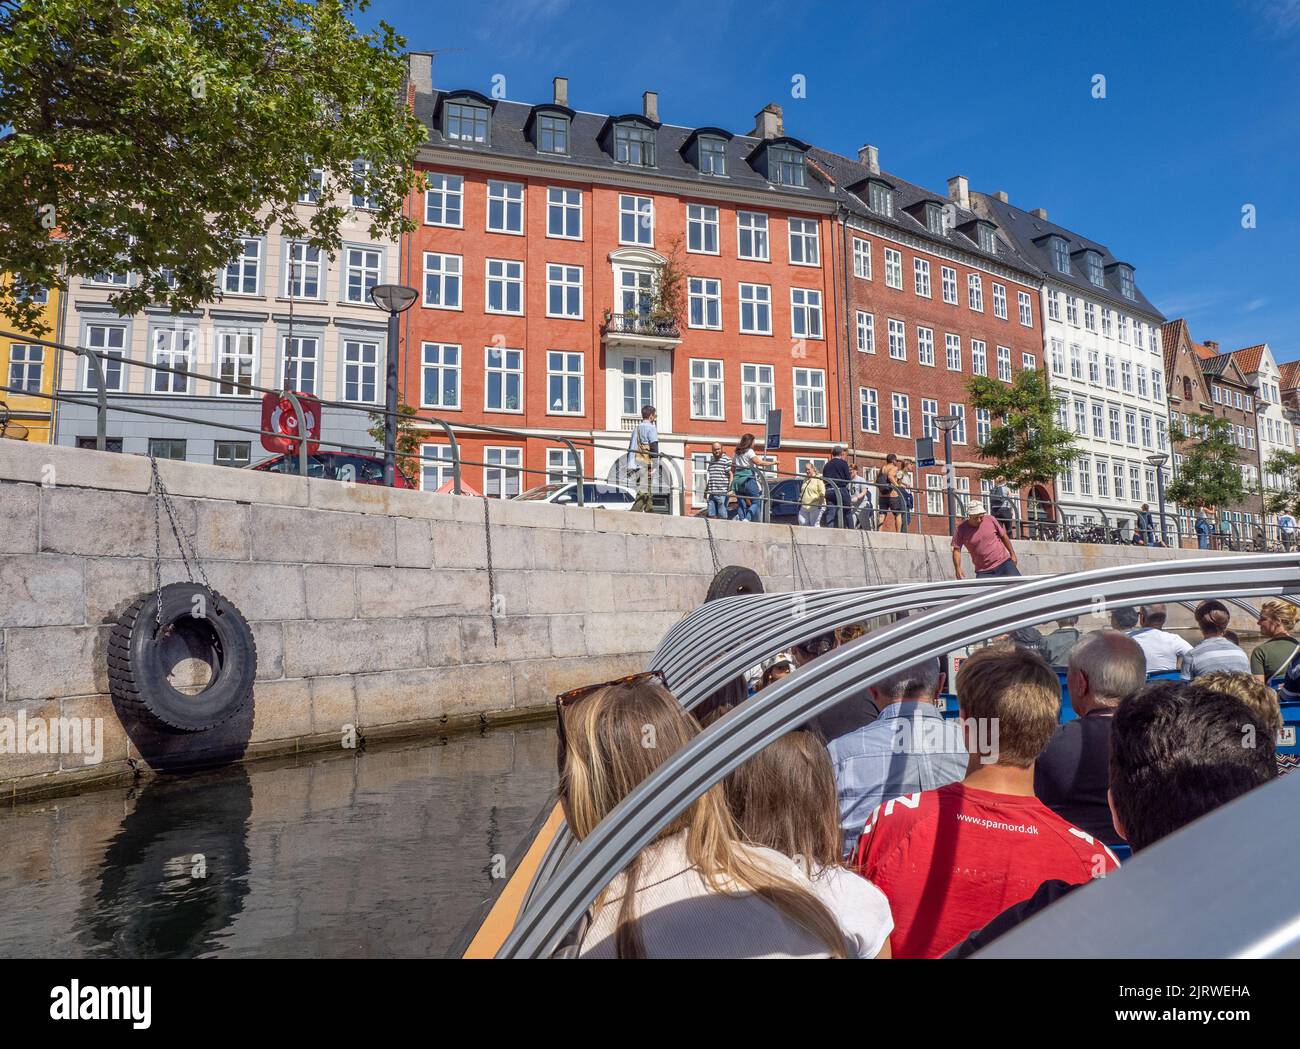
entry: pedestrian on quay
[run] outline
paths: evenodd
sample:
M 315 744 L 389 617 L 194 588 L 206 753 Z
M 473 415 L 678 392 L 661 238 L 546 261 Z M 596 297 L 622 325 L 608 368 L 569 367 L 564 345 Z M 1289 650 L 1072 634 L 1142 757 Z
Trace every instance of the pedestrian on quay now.
M 831 459 L 827 461 L 822 471 L 822 476 L 828 485 L 833 484 L 836 489 L 834 495 L 838 496 L 828 508 L 825 523 L 828 527 L 851 528 L 849 505 L 849 485 L 852 479 L 852 472 L 844 456 L 843 447 L 835 446 L 832 451 Z
M 1195 529 L 1197 535 L 1198 549 L 1210 549 L 1211 526 L 1210 521 L 1213 510 L 1204 504 L 1199 504 L 1197 510 Z
M 641 410 L 641 421 L 637 423 L 632 432 L 629 444 L 629 469 L 635 471 L 637 495 L 630 509 L 635 512 L 653 512 L 652 481 L 659 448 L 659 438 L 656 425 L 657 415 L 656 409 L 650 405 L 644 405 Z
M 711 450 L 711 456 L 706 467 L 706 517 L 724 519 L 728 517 L 728 500 L 732 483 L 732 459 L 726 455 L 720 442 L 713 442 Z
M 977 578 L 996 576 L 1018 576 L 1017 559 L 1011 540 L 1000 522 L 987 514 L 986 508 L 981 500 L 972 500 L 968 505 L 966 518 L 956 528 L 951 543 L 955 575 L 958 580 L 964 578 L 960 553 L 964 547 L 970 554 Z
M 1155 545 L 1155 534 L 1153 518 L 1148 504 L 1143 503 L 1136 518 L 1137 532 L 1141 544 L 1149 547 Z
M 858 528 L 867 529 L 875 528 L 875 516 L 869 484 L 866 480 L 860 466 L 855 464 L 853 468 L 853 479 L 850 484 L 851 502 L 856 523 Z
M 732 487 L 737 497 L 737 505 L 733 519 L 753 521 L 758 519 L 761 490 L 757 478 L 757 470 L 764 466 L 776 466 L 776 460 L 771 457 L 757 455 L 754 451 L 755 436 L 751 433 L 744 433 L 732 457 Z
M 1277 518 L 1279 536 L 1283 551 L 1289 552 L 1295 547 L 1295 537 L 1297 526 L 1297 520 L 1290 510 L 1284 510 Z
M 878 473 L 877 479 L 878 499 L 877 504 L 880 514 L 880 531 L 898 531 L 899 523 L 905 505 L 899 486 L 899 478 L 900 468 L 897 457 L 893 452 L 886 455 L 885 464 Z
M 799 524 L 803 526 L 819 526 L 822 522 L 823 515 L 827 510 L 827 483 L 817 472 L 815 464 L 810 461 L 805 464 L 805 477 L 801 487 L 798 517 Z

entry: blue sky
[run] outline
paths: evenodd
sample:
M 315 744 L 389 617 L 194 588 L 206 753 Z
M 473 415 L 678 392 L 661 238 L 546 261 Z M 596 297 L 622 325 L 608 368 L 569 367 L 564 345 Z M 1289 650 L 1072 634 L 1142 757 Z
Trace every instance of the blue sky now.
M 1268 341 L 1280 361 L 1300 356 L 1300 0 L 1028 2 L 1024 0 L 840 4 L 723 0 L 665 0 L 635 4 L 555 0 L 497 0 L 480 4 L 430 4 L 428 0 L 376 0 L 363 20 L 385 19 L 406 36 L 410 49 L 435 50 L 434 83 L 490 91 L 494 75 L 505 76 L 506 98 L 528 102 L 549 99 L 553 75 L 569 76 L 572 106 L 597 113 L 638 111 L 643 90 L 658 90 L 663 121 L 750 131 L 754 114 L 769 100 L 783 104 L 787 133 L 851 156 L 864 141 L 877 145 L 885 170 L 940 192 L 950 175 L 965 174 L 977 190 L 1005 189 L 1018 207 L 1045 207 L 1053 220 L 1101 242 L 1136 267 L 1140 287 L 1168 317 L 1187 317 L 1196 340 L 1216 340 L 1226 350 Z M 1106 77 L 1106 99 L 1091 97 L 1095 74 Z M 792 98 L 792 77 L 806 77 L 806 98 Z M 1242 228 L 1242 208 L 1254 204 L 1256 228 Z

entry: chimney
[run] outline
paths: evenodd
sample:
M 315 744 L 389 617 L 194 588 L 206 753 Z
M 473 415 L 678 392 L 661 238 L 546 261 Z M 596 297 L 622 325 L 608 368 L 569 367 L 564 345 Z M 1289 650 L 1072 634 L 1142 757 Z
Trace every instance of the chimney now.
M 643 115 L 649 120 L 659 124 L 658 97 L 657 92 L 649 91 L 643 92 Z
M 859 163 L 866 167 L 873 174 L 880 174 L 878 150 L 875 146 L 869 144 L 865 144 L 858 149 L 858 157 Z
M 997 190 L 994 195 L 996 199 L 1005 204 L 1009 202 L 1009 197 L 1006 191 L 1002 190 Z
M 556 105 L 568 107 L 568 78 L 556 76 L 553 80 L 553 100 Z
M 958 176 L 950 177 L 947 182 L 949 199 L 962 209 L 970 211 L 971 207 L 968 179 L 964 176 Z
M 1219 343 L 1216 341 L 1206 340 L 1204 344 L 1208 349 L 1215 353 L 1219 353 Z
M 784 135 L 783 114 L 781 106 L 776 103 L 769 103 L 755 116 L 755 128 L 750 132 L 751 136 L 766 139 L 773 139 Z
M 1048 214 L 1046 209 L 1040 207 L 1030 211 L 1030 214 L 1035 217 L 1046 221 L 1048 218 Z
M 433 90 L 432 77 L 432 52 L 410 52 L 407 56 L 407 79 L 409 87 L 413 87 L 416 93 L 423 94 L 431 94 Z

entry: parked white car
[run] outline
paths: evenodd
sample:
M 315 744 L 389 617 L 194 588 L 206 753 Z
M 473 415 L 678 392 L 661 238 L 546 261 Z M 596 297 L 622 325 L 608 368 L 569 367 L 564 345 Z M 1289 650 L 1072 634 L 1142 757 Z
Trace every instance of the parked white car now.
M 583 504 L 597 508 L 625 511 L 630 509 L 636 497 L 635 491 L 629 487 L 607 483 L 585 482 L 583 486 Z M 543 485 L 532 488 L 514 497 L 518 500 L 555 503 L 565 505 L 577 505 L 577 482 L 564 482 Z

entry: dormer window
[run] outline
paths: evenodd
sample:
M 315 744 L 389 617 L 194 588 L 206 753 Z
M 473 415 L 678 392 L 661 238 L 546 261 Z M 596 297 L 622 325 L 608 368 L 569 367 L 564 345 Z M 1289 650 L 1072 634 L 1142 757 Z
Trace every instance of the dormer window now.
M 1055 269 L 1059 272 L 1065 274 L 1071 274 L 1069 250 L 1067 241 L 1063 237 L 1055 236 L 1051 238 L 1050 245 L 1052 260 Z
M 615 160 L 620 163 L 636 166 L 655 167 L 655 133 L 653 129 L 634 124 L 617 124 L 614 129 Z
M 997 254 L 997 240 L 995 227 L 988 223 L 977 223 L 977 241 L 980 249 L 990 254 Z
M 944 211 L 941 205 L 934 203 L 926 203 L 925 208 L 925 221 L 928 231 L 937 235 L 946 235 L 946 223 Z
M 702 136 L 698 141 L 699 157 L 699 169 L 702 174 L 721 176 L 726 176 L 726 142 L 719 138 Z
M 485 106 L 464 102 L 449 102 L 444 106 L 443 134 L 448 140 L 477 143 L 488 143 L 489 113 Z
M 1101 287 L 1105 285 L 1103 268 L 1101 256 L 1097 252 L 1089 250 L 1085 254 L 1085 263 L 1087 275 L 1090 282 L 1095 285 Z
M 769 180 L 777 184 L 796 187 L 805 187 L 804 155 L 791 147 L 772 145 L 768 149 Z
M 871 181 L 868 187 L 868 207 L 875 213 L 888 217 L 893 217 L 893 192 L 884 182 Z
M 570 121 L 566 116 L 556 113 L 542 113 L 537 118 L 537 147 L 540 152 L 552 154 L 567 155 L 569 151 Z
M 1133 276 L 1133 270 L 1129 267 L 1121 265 L 1118 269 L 1119 286 L 1121 293 L 1124 297 L 1133 300 L 1136 296 L 1136 291 Z

